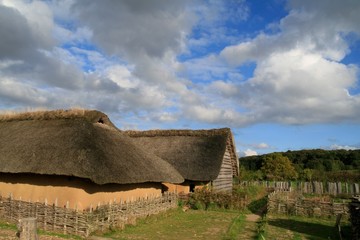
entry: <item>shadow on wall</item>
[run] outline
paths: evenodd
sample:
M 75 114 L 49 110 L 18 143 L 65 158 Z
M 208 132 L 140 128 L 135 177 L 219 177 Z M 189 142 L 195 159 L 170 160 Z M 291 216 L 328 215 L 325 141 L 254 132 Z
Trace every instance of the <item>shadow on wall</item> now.
M 140 188 L 150 188 L 161 189 L 161 183 L 145 183 L 123 184 L 109 184 L 99 185 L 94 183 L 90 180 L 71 176 L 63 176 L 47 175 L 33 174 L 19 173 L 15 174 L 11 173 L 1 173 L 0 178 L 0 182 L 11 184 L 27 184 L 35 186 L 41 186 L 66 187 L 80 189 L 84 190 L 86 193 L 91 194 L 99 192 L 103 192 L 108 193 L 134 190 Z

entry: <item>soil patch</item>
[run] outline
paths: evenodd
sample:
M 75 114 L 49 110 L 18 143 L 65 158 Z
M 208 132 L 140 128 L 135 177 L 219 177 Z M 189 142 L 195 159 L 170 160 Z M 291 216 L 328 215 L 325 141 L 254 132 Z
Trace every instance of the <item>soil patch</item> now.
M 246 217 L 246 221 L 255 222 L 257 222 L 260 218 L 260 216 L 256 214 L 247 214 Z

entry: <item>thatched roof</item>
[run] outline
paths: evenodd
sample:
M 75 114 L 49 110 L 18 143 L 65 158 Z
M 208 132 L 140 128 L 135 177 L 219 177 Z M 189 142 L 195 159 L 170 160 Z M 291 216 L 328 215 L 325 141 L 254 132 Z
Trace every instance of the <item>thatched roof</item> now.
M 227 145 L 234 154 L 232 154 L 234 169 L 238 169 L 236 154 L 234 147 L 231 131 L 229 128 L 221 128 L 223 129 L 199 130 L 160 130 L 138 131 L 125 131 L 128 135 L 132 137 L 136 143 L 140 145 L 148 151 L 152 151 L 158 156 L 167 161 L 177 169 L 185 179 L 197 181 L 207 181 L 216 179 L 219 173 L 223 158 Z
M 84 110 L 86 111 L 51 111 L 0 116 L 0 172 L 7 173 L 30 173 L 39 174 L 72 176 L 89 179 L 97 184 L 116 183 L 122 184 L 148 182 L 170 182 L 179 183 L 184 180 L 178 172 L 167 162 L 135 145 L 129 137 L 121 132 L 114 126 L 106 115 L 98 111 Z

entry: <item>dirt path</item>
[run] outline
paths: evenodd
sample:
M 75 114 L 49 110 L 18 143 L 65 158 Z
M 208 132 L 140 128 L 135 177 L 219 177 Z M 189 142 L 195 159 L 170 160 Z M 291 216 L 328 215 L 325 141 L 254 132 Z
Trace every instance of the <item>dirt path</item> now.
M 256 214 L 247 214 L 246 217 L 246 221 L 253 222 L 258 222 L 256 221 L 260 220 L 261 216 Z
M 248 240 L 255 239 L 255 238 L 257 235 L 257 223 L 261 218 L 259 215 L 255 214 L 248 214 L 247 213 L 244 227 L 240 234 L 239 234 L 237 239 L 240 240 Z

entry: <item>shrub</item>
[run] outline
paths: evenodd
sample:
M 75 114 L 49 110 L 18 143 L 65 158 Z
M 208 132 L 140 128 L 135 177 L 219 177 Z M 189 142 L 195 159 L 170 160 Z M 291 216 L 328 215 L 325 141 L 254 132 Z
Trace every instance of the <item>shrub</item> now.
M 200 189 L 196 189 L 194 193 L 191 194 L 187 203 L 191 208 L 196 209 L 210 210 L 211 209 L 236 209 L 240 210 L 243 209 L 245 198 L 238 194 L 214 192 L 206 188 L 202 188 Z

